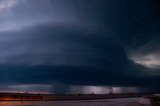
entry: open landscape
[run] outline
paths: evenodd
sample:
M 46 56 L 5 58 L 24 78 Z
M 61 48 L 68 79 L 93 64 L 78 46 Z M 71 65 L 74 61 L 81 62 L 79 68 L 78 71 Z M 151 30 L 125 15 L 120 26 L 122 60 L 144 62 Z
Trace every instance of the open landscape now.
M 141 100 L 141 103 L 145 102 L 147 98 L 142 99 L 142 97 L 150 97 L 154 98 L 155 97 L 154 94 L 141 93 L 125 94 L 37 94 L 19 93 L 1 93 L 0 96 L 0 106 L 140 106 L 142 105 L 138 102 Z M 156 106 L 160 106 L 158 105 L 153 105 Z M 147 105 L 150 106 L 152 105 Z
M 18 101 L 6 101 L 0 102 L 0 106 L 138 106 L 137 103 L 137 102 L 139 98 L 122 98 L 120 99 L 109 99 L 93 100 L 84 100 L 68 101 L 22 101 L 24 102 Z

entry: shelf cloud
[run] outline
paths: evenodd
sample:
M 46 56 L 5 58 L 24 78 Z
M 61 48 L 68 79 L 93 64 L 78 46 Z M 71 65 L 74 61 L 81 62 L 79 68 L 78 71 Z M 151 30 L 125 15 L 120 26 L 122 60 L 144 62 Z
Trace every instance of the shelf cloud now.
M 123 89 L 130 88 L 136 88 L 128 90 L 137 92 L 138 88 L 143 88 L 150 92 L 159 90 L 160 73 L 159 54 L 160 45 L 159 41 L 160 37 L 160 2 L 157 0 L 148 1 L 150 0 L 119 0 L 121 1 L 113 0 L 51 0 L 0 0 L 0 83 L 8 86 L 23 85 L 35 85 L 29 89 L 37 89 L 37 84 L 50 85 L 51 89 L 51 92 L 55 92 L 63 86 L 59 92 L 69 92 L 75 89 L 82 93 L 84 89 L 96 92 L 103 91 L 109 87 L 113 88 L 117 91 L 122 89 L 113 87 L 122 87 Z

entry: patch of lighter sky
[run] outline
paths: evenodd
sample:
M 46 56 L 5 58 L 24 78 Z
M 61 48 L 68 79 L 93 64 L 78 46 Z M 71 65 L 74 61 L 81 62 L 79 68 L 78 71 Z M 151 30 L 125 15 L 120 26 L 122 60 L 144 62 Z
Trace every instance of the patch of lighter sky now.
M 72 93 L 76 93 L 89 94 L 93 94 L 91 93 L 98 94 L 103 94 L 116 93 L 114 94 L 123 93 L 136 93 L 140 90 L 136 87 L 116 87 L 112 86 L 114 87 L 108 86 L 74 86 L 70 87 L 70 88 L 69 92 Z
M 155 69 L 159 69 L 160 67 L 160 55 L 156 52 L 154 53 L 150 53 L 142 55 L 135 53 L 137 54 L 132 54 L 132 55 L 128 57 L 136 63 L 144 66 L 148 68 Z
M 12 7 L 17 3 L 17 0 L 0 0 L 0 12 L 4 12 L 3 11 Z

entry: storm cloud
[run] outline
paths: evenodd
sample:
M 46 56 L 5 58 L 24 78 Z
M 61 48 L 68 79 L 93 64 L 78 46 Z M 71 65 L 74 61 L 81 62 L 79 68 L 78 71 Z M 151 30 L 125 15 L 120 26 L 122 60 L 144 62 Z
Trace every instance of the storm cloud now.
M 1 0 L 0 4 L 0 83 L 5 86 L 0 88 L 3 92 L 4 87 L 23 85 L 29 85 L 35 92 L 35 87 L 47 84 L 51 88 L 53 85 L 53 90 L 47 88 L 48 92 L 69 93 L 73 90 L 77 89 L 80 93 L 84 93 L 82 88 L 86 88 L 90 92 L 90 87 L 94 92 L 101 93 L 94 88 L 96 88 L 103 92 L 109 86 L 109 90 L 113 87 L 128 87 L 143 88 L 150 91 L 158 91 L 160 79 L 159 49 L 160 45 L 159 41 L 160 37 L 160 10 L 159 6 L 160 4 L 158 0 L 140 0 L 142 1 L 134 0 L 66 0 L 20 0 Z M 130 89 L 130 91 L 138 91 L 136 90 Z M 58 90 L 63 87 L 65 89 Z

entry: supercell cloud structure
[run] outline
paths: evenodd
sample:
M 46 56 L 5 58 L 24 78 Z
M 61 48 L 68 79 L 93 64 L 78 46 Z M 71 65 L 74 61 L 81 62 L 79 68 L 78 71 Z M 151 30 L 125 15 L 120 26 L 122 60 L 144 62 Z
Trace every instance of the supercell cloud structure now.
M 0 86 L 0 90 L 3 91 L 7 90 L 15 92 L 15 88 L 21 91 L 53 93 L 93 93 L 91 92 L 100 93 L 106 93 L 113 89 L 115 93 L 126 91 L 129 92 L 138 92 L 138 90 L 142 88 L 149 92 L 159 92 L 160 72 L 160 40 L 160 2 L 157 0 L 118 0 L 120 1 L 114 0 L 0 0 L 0 82 L 4 87 Z M 41 85 L 42 89 L 38 89 Z

